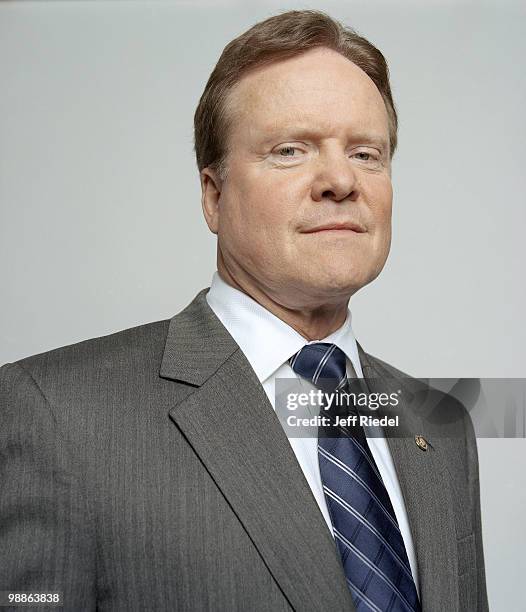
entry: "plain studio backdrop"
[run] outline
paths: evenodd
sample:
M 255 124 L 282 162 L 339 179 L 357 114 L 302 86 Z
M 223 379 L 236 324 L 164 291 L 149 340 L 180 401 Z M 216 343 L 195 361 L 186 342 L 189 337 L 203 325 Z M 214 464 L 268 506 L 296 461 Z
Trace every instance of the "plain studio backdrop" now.
M 0 255 L 3 263 L 0 330 L 0 363 L 174 315 L 208 284 L 215 269 L 215 237 L 209 232 L 201 213 L 199 184 L 193 151 L 193 113 L 208 77 L 226 43 L 260 19 L 290 8 L 320 8 L 356 29 L 381 49 L 389 61 L 394 97 L 400 117 L 400 145 L 393 162 L 394 212 L 392 253 L 382 276 L 352 299 L 353 329 L 366 350 L 411 374 L 428 377 L 526 377 L 526 344 L 524 268 L 526 97 L 524 62 L 526 51 L 524 2 L 352 1 L 307 3 L 279 2 L 186 2 L 65 1 L 0 3 Z M 520 610 L 524 604 L 526 481 L 524 440 L 479 439 L 483 522 L 488 591 L 492 611 Z

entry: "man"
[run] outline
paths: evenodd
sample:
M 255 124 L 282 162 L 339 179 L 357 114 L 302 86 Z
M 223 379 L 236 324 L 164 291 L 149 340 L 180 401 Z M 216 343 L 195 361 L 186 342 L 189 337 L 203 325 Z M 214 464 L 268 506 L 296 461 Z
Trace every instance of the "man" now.
M 33 592 L 63 591 L 64 610 L 387 610 L 462 611 L 487 610 L 481 531 L 476 445 L 469 417 L 450 397 L 441 399 L 452 417 L 448 436 L 402 400 L 407 435 L 395 437 L 358 427 L 352 436 L 288 438 L 274 410 L 276 379 L 296 377 L 307 388 L 316 389 L 320 379 L 364 377 L 371 391 L 382 381 L 394 388 L 412 388 L 399 371 L 364 352 L 353 337 L 348 306 L 350 297 L 379 274 L 389 253 L 392 194 L 390 162 L 396 146 L 396 117 L 384 57 L 369 42 L 317 11 L 294 11 L 267 19 L 228 44 L 206 86 L 195 116 L 195 138 L 205 220 L 217 239 L 217 268 L 210 290 L 204 288 L 185 309 L 172 318 L 30 357 L 1 368 L 2 464 L 0 589 Z

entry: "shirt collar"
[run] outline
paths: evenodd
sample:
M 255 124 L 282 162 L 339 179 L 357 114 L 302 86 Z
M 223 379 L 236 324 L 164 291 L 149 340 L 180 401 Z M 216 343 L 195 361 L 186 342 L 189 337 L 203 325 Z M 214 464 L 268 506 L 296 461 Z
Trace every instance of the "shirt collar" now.
M 348 308 L 346 318 L 342 326 L 323 339 L 309 342 L 294 329 L 265 308 L 248 295 L 225 282 L 216 271 L 213 275 L 210 290 L 205 296 L 209 305 L 242 350 L 255 372 L 260 382 L 265 380 L 293 355 L 305 345 L 320 341 L 334 343 L 343 351 L 350 360 L 359 377 L 361 372 L 357 346 L 351 325 L 351 313 Z

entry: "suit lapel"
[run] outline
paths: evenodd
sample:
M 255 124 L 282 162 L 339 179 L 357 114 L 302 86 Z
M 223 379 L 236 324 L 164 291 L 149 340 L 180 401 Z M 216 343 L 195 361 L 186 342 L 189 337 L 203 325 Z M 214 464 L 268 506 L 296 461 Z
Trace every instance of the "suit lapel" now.
M 206 302 L 206 288 L 200 292 L 189 306 L 171 320 L 160 373 L 163 378 L 178 380 L 192 385 L 187 396 L 170 410 L 170 416 L 187 438 L 239 519 L 291 606 L 296 609 L 354 610 L 336 547 L 280 423 L 264 391 L 247 359 Z
M 401 389 L 400 404 L 396 412 L 400 417 L 400 425 L 403 429 L 403 435 L 392 427 L 384 429 L 403 495 L 416 552 L 422 606 L 423 610 L 458 610 L 458 591 L 456 533 L 450 484 L 447 475 L 447 456 L 441 448 L 441 441 L 430 429 L 418 411 L 418 407 L 412 404 L 409 399 L 418 387 L 411 387 L 410 379 L 397 376 L 385 368 L 379 361 L 368 355 L 358 346 L 364 376 L 371 392 L 395 392 Z M 422 435 L 429 445 L 425 452 L 416 445 L 415 435 Z M 437 592 L 442 600 L 437 602 Z

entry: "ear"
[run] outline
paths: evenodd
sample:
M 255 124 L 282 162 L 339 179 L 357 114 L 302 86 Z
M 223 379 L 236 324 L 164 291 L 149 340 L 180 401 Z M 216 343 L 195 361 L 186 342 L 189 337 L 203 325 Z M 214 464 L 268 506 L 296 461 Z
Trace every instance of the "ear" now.
M 219 202 L 221 194 L 222 182 L 219 177 L 217 172 L 211 168 L 207 167 L 200 172 L 200 179 L 202 194 L 201 201 L 203 213 L 208 226 L 212 233 L 217 234 L 219 222 Z

